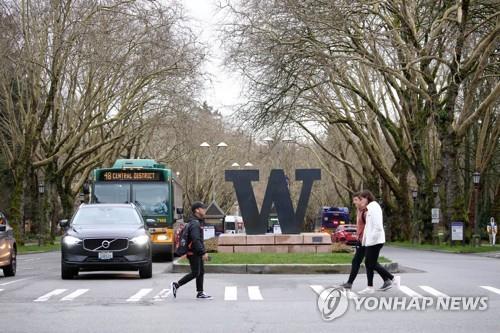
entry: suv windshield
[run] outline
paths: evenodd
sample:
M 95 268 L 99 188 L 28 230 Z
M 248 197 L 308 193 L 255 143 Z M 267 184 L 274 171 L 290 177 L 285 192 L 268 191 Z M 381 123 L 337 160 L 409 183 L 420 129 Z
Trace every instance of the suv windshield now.
M 119 225 L 140 225 L 143 223 L 135 209 L 131 207 L 81 207 L 78 211 L 74 218 L 72 223 L 74 226 L 93 225 L 108 225 L 112 224 Z
M 141 209 L 143 215 L 165 215 L 169 213 L 167 204 L 169 197 L 168 192 L 168 188 L 166 184 L 153 184 L 150 183 L 146 184 L 133 184 L 134 203 Z

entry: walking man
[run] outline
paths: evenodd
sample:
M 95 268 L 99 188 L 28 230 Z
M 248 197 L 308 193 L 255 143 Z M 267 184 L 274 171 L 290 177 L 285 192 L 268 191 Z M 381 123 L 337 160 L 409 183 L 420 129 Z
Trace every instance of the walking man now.
M 190 265 L 191 272 L 183 277 L 177 282 L 172 282 L 171 285 L 172 294 L 176 299 L 177 290 L 182 286 L 194 279 L 196 279 L 196 283 L 197 299 L 212 299 L 212 297 L 204 293 L 203 282 L 204 284 L 204 261 L 208 261 L 208 255 L 205 250 L 202 224 L 203 226 L 207 206 L 203 203 L 198 201 L 193 203 L 191 209 L 192 215 L 189 220 L 189 223 L 184 227 L 188 229 L 188 250 L 187 255 Z

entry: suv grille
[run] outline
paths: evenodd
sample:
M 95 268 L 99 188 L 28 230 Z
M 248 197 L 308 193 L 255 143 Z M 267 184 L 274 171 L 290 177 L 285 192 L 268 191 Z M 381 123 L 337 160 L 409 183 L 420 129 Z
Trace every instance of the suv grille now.
M 112 238 L 100 238 L 98 239 L 84 239 L 83 244 L 84 249 L 91 251 L 120 251 L 124 250 L 128 248 L 128 239 L 124 238 L 120 238 L 116 239 Z

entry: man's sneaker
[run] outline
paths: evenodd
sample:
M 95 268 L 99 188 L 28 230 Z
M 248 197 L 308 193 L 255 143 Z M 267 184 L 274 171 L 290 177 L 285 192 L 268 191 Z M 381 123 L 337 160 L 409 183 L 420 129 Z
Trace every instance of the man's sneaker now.
M 199 292 L 196 297 L 198 299 L 206 299 L 210 300 L 214 298 L 213 297 L 208 295 L 203 292 Z
M 398 275 L 394 276 L 394 277 L 392 281 L 394 285 L 398 288 L 400 287 L 401 283 L 401 277 Z
M 339 286 L 345 289 L 352 289 L 352 283 L 346 282 L 342 284 Z
M 358 294 L 371 294 L 375 293 L 375 289 L 372 287 L 368 287 L 358 292 Z
M 177 289 L 179 288 L 179 284 L 176 282 L 172 282 L 171 285 L 171 289 L 173 297 L 176 298 Z
M 378 290 L 379 291 L 385 291 L 391 288 L 392 288 L 393 283 L 392 280 L 388 279 L 389 280 L 385 280 L 383 284 Z

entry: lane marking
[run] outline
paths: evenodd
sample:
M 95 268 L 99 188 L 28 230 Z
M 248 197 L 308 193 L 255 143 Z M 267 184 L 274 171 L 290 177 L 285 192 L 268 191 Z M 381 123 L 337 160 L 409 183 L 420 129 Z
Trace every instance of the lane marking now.
M 451 297 L 429 286 L 418 286 L 422 289 L 428 293 L 431 294 L 436 297 L 448 298 Z
M 134 295 L 128 299 L 127 298 L 127 302 L 136 302 L 140 301 L 143 297 L 150 293 L 153 289 L 142 289 Z
M 236 301 L 237 299 L 237 287 L 235 286 L 226 286 L 225 289 L 224 300 L 227 301 Z
M 310 285 L 311 288 L 319 297 L 321 294 L 325 289 L 323 286 L 319 285 Z M 350 290 L 346 289 L 345 288 L 346 294 L 348 299 L 357 299 L 358 297 L 358 295 L 354 292 Z M 321 298 L 324 302 L 325 300 L 326 295 L 324 295 Z
M 72 293 L 61 299 L 61 301 L 72 301 L 78 297 L 84 294 L 90 290 L 88 289 L 77 289 L 76 291 Z
M 153 301 L 162 301 L 168 298 L 171 294 L 171 290 L 169 289 L 163 289 L 160 293 L 153 298 Z
M 424 297 L 420 294 L 414 291 L 408 287 L 406 286 L 400 286 L 399 290 L 409 296 L 413 298 L 422 298 Z
M 489 286 L 480 286 L 480 287 L 489 291 L 500 295 L 500 289 Z
M 25 278 L 17 280 L 16 280 L 5 283 L 0 284 L 0 286 L 4 286 L 8 285 L 22 281 L 30 279 L 31 278 Z
M 263 299 L 262 295 L 258 286 L 248 286 L 248 295 L 250 299 L 250 300 L 259 301 L 263 300 Z
M 56 289 L 34 300 L 34 302 L 44 302 L 48 301 L 51 297 L 59 295 L 65 292 L 68 289 Z

